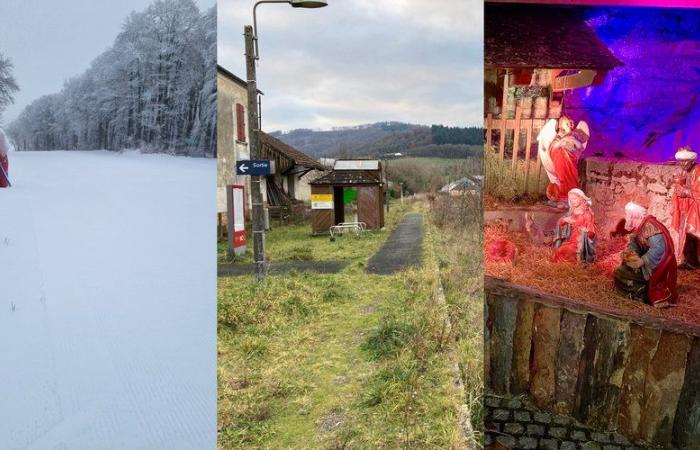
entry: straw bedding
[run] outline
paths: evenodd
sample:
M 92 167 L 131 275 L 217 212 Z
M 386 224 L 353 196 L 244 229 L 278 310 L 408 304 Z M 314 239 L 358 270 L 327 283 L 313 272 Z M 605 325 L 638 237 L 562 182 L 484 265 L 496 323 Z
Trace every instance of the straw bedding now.
M 489 261 L 485 256 L 485 271 L 487 275 L 549 293 L 570 298 L 585 305 L 597 305 L 622 313 L 641 312 L 648 316 L 675 320 L 694 325 L 700 325 L 700 270 L 678 270 L 679 304 L 666 309 L 657 309 L 643 303 L 623 298 L 614 292 L 612 272 L 620 263 L 620 254 L 626 245 L 626 237 L 601 239 L 596 243 L 597 259 L 595 263 L 587 266 L 575 263 L 555 263 L 551 261 L 552 248 L 548 246 L 536 245 L 531 242 L 526 232 L 507 232 L 502 225 L 485 225 L 484 244 L 497 240 L 508 240 L 514 243 L 517 248 L 517 254 L 514 263 Z

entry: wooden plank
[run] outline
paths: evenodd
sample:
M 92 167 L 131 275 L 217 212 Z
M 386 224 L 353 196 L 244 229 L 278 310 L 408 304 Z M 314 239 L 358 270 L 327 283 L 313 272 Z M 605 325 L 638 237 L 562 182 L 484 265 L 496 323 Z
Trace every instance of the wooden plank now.
M 380 218 L 382 207 L 382 200 L 380 197 L 379 186 L 359 186 L 357 189 L 358 194 L 357 199 L 357 207 L 358 221 L 366 223 L 368 229 L 376 229 L 380 228 Z
M 487 149 L 491 149 L 492 139 L 492 125 L 493 117 L 492 113 L 488 113 L 487 115 L 486 124 L 486 145 Z
M 511 391 L 514 394 L 523 394 L 529 392 L 533 325 L 533 321 L 535 309 L 535 303 L 527 300 L 520 300 L 518 303 L 518 310 L 514 335 L 513 353 Z
M 644 403 L 644 388 L 646 381 L 647 369 L 656 352 L 661 331 L 653 328 L 632 324 L 630 337 L 631 347 L 628 362 L 624 373 L 618 408 L 618 430 L 626 436 L 637 436 Z
M 506 129 L 513 129 L 515 126 L 515 119 L 508 119 L 492 118 L 491 125 L 492 130 L 499 129 L 503 126 L 504 121 Z M 532 126 L 533 130 L 540 129 L 545 125 L 547 119 L 527 119 L 521 118 L 521 128 L 527 128 L 528 126 Z M 485 127 L 488 122 L 486 118 L 484 124 Z
M 510 74 L 507 68 L 504 76 L 503 91 L 501 113 L 501 118 L 502 120 L 500 130 L 500 138 L 499 153 L 499 157 L 501 161 L 504 159 L 505 150 L 506 132 L 506 119 L 508 119 L 507 100 Z
M 688 356 L 683 389 L 681 393 L 673 430 L 673 442 L 678 448 L 685 449 L 693 448 L 700 440 L 700 377 L 697 376 L 700 371 L 700 339 L 694 338 L 691 350 Z
M 579 416 L 588 424 L 597 429 L 609 430 L 617 428 L 617 414 L 623 374 L 629 355 L 630 326 L 628 322 L 598 318 L 596 322 L 596 328 L 594 354 L 591 362 L 589 376 L 582 380 L 579 396 Z
M 505 151 L 506 133 L 506 129 L 507 121 L 505 120 L 501 120 L 500 127 L 499 150 L 499 159 L 502 161 L 504 158 Z
M 556 364 L 556 353 L 560 332 L 561 309 L 538 304 L 535 308 L 533 320 L 532 353 L 530 391 L 535 404 L 540 408 L 549 410 L 553 407 L 555 396 Z
M 539 188 L 540 184 L 541 177 L 542 171 L 542 164 L 540 159 L 539 148 L 538 146 L 536 165 L 536 174 L 537 172 L 536 181 L 536 187 Z
M 652 327 L 671 332 L 700 336 L 700 325 L 687 323 L 681 320 L 650 316 L 642 309 L 622 312 L 613 305 L 582 304 L 576 300 L 558 295 L 548 293 L 529 287 L 515 284 L 505 280 L 486 275 L 484 279 L 484 289 L 486 293 L 516 300 L 524 299 L 556 307 L 562 307 L 574 312 L 593 314 L 638 323 L 648 327 Z
M 503 89 L 502 102 L 501 113 L 500 115 L 502 119 L 507 119 L 508 117 L 507 103 L 509 84 L 510 86 L 510 72 L 507 68 L 505 71 L 504 78 Z
M 571 416 L 576 398 L 576 387 L 578 383 L 579 366 L 584 344 L 584 333 L 588 315 L 571 312 L 562 308 L 562 316 L 560 324 L 560 336 L 556 356 L 556 378 L 554 411 L 559 414 Z
M 517 164 L 517 160 L 519 152 L 519 148 L 521 125 L 522 107 L 517 105 L 516 110 L 515 119 L 514 134 L 512 154 L 512 160 L 511 171 L 515 172 Z
M 511 390 L 510 384 L 511 380 L 513 351 L 513 340 L 518 311 L 518 302 L 509 298 L 491 295 L 487 295 L 488 316 L 490 320 L 489 326 L 490 336 L 490 366 L 491 371 L 490 378 L 494 392 L 501 395 L 510 394 Z
M 527 193 L 528 191 L 531 153 L 532 140 L 533 122 L 532 120 L 528 121 L 526 136 L 525 159 L 525 167 L 524 192 Z
M 648 367 L 644 389 L 644 401 L 638 433 L 638 437 L 648 442 L 663 444 L 671 441 L 675 416 L 685 378 L 687 357 L 692 340 L 687 335 L 663 332 L 659 340 L 656 352 Z

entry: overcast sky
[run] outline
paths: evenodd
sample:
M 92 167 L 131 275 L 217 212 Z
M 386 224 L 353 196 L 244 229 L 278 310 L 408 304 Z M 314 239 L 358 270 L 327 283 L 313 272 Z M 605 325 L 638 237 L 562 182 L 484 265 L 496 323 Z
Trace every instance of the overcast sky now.
M 391 120 L 422 124 L 481 125 L 483 118 L 483 4 L 482 0 L 328 0 L 329 6 L 321 9 L 296 9 L 284 4 L 264 4 L 258 7 L 260 58 L 258 69 L 259 88 L 263 91 L 263 127 L 268 131 L 302 128 L 327 128 Z M 243 26 L 252 22 L 253 0 L 218 0 L 219 63 L 245 80 Z
M 40 96 L 60 91 L 65 80 L 80 74 L 89 67 L 90 62 L 111 45 L 118 34 L 125 19 L 131 12 L 145 10 L 152 0 L 0 0 L 0 52 L 13 61 L 15 77 L 21 90 L 15 97 L 15 104 L 8 107 L 2 121 L 7 124 L 17 117 L 24 107 Z M 215 0 L 195 0 L 202 10 L 214 6 Z

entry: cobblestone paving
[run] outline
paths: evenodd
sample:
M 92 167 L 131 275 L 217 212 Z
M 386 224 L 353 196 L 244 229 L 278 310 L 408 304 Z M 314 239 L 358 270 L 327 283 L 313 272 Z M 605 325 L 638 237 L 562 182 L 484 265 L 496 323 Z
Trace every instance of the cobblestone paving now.
M 630 450 L 655 448 L 638 442 L 634 443 L 618 433 L 595 431 L 579 423 L 573 418 L 540 411 L 526 397 L 501 397 L 488 394 L 485 398 L 485 434 L 484 443 L 486 448 L 573 450 L 577 449 L 590 450 Z

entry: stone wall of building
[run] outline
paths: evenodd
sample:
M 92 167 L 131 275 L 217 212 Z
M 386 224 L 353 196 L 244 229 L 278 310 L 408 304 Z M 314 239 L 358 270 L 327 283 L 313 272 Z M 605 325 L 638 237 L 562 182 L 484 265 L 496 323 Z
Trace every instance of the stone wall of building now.
M 247 111 L 248 98 L 246 87 L 219 72 L 217 76 L 217 212 L 226 213 L 226 186 L 232 184 L 240 184 L 245 186 L 248 205 L 250 211 L 250 177 L 236 175 L 235 164 L 237 160 L 250 158 L 249 143 L 236 140 L 237 135 L 235 113 L 235 104 L 242 104 Z M 248 131 L 246 130 L 246 141 L 248 141 Z
M 628 160 L 597 157 L 588 157 L 583 162 L 584 191 L 592 198 L 597 227 L 606 234 L 614 229 L 617 224 L 624 216 L 624 205 L 629 201 L 641 200 L 649 205 L 649 212 L 669 227 L 671 222 L 671 187 L 673 178 L 677 176 L 681 170 L 677 164 L 668 164 L 637 162 Z
M 700 327 L 646 317 L 641 313 L 631 316 L 621 316 L 610 311 L 587 309 L 568 299 L 549 295 L 487 277 L 485 285 L 486 293 L 485 367 L 487 389 L 499 396 L 527 395 L 540 410 L 571 417 L 595 430 L 607 432 L 615 431 L 636 442 L 642 441 L 666 447 L 673 445 L 681 449 L 695 448 L 700 439 L 700 338 Z

